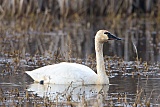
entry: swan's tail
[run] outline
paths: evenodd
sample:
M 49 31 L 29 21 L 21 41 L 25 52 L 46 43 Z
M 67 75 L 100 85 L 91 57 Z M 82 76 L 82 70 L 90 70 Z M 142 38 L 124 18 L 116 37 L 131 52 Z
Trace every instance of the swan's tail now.
M 37 75 L 36 75 L 31 71 L 26 71 L 24 72 L 28 75 L 35 81 L 37 77 Z
M 26 74 L 30 76 L 31 72 L 32 71 L 25 71 Z
M 42 80 L 43 80 L 39 74 L 33 71 L 25 71 L 25 73 L 31 77 L 34 81 L 34 82 L 38 82 Z

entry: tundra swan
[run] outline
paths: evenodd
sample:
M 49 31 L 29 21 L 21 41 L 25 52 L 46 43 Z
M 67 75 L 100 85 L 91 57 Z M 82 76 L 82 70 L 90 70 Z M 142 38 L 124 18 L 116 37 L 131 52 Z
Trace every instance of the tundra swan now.
M 97 69 L 97 74 L 90 68 L 84 65 L 75 63 L 62 62 L 58 64 L 50 65 L 45 66 L 31 71 L 26 71 L 27 74 L 36 82 L 44 83 L 63 84 L 71 84 L 69 83 L 78 84 L 109 84 L 109 79 L 107 75 L 106 75 L 104 62 L 103 55 L 103 43 L 108 41 L 109 40 L 121 40 L 121 39 L 115 36 L 108 31 L 106 30 L 100 30 L 96 33 L 95 40 L 95 49 L 96 53 Z

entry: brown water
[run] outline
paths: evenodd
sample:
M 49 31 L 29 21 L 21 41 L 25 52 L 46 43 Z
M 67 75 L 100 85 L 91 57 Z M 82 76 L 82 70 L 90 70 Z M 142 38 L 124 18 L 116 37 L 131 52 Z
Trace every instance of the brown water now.
M 99 85 L 75 86 L 71 84 L 69 85 L 44 85 L 33 83 L 33 81 L 28 75 L 24 74 L 24 69 L 35 69 L 37 66 L 30 65 L 25 63 L 15 70 L 16 67 L 12 65 L 12 62 L 10 58 L 11 65 L 10 66 L 1 61 L 0 70 L 0 106 L 47 106 L 45 105 L 52 106 L 50 105 L 57 106 L 55 105 L 64 106 L 80 106 L 84 105 L 89 106 L 95 106 L 99 105 L 104 106 L 123 106 L 132 107 L 135 103 L 138 107 L 150 105 L 152 107 L 160 107 L 160 75 L 159 64 L 147 65 L 147 70 L 143 68 L 146 68 L 144 63 L 139 64 L 137 68 L 134 68 L 136 63 L 134 62 L 125 62 L 121 63 L 121 66 L 116 64 L 119 62 L 114 61 L 106 62 L 106 65 L 110 64 L 111 67 L 105 66 L 110 72 L 110 85 L 100 86 Z
M 160 2 L 153 0 L 127 0 L 129 1 L 114 0 L 110 1 L 106 0 L 95 1 L 91 0 L 67 0 L 56 0 L 57 2 L 50 0 L 41 0 L 37 1 L 29 0 L 26 1 L 22 0 L 14 2 L 16 0 L 1 0 L 0 3 L 1 12 L 0 17 L 0 64 L 0 106 L 49 106 L 53 105 L 66 106 L 89 106 L 94 105 L 95 107 L 100 106 L 127 106 L 129 107 L 134 105 L 143 106 L 153 106 L 160 107 L 160 92 L 159 94 L 160 85 L 159 81 L 160 77 L 160 63 L 155 63 L 149 64 L 145 62 L 124 62 L 127 61 L 134 60 L 153 62 L 160 61 L 160 39 L 159 32 L 160 28 L 159 23 L 160 16 L 159 7 Z M 115 60 L 111 58 L 105 59 L 106 63 L 106 68 L 110 77 L 110 86 L 74 86 L 71 84 L 70 86 L 62 85 L 47 85 L 34 84 L 30 77 L 24 74 L 24 70 L 31 70 L 45 65 L 67 61 L 82 63 L 87 65 L 96 71 L 95 59 L 89 59 L 89 61 L 83 60 L 74 60 L 69 58 L 88 58 L 93 55 L 95 57 L 94 42 L 94 36 L 99 29 L 106 29 L 117 36 L 123 39 L 122 41 L 111 41 L 104 44 L 104 55 L 117 56 L 124 59 L 125 61 L 117 59 Z M 38 54 L 42 55 L 43 57 L 39 56 Z M 57 98 L 62 100 L 57 100 Z

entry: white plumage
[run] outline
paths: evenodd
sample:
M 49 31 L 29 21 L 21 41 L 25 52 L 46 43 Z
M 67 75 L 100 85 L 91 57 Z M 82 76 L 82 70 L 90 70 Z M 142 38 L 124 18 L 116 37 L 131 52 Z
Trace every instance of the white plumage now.
M 58 84 L 56 83 L 63 84 L 71 84 L 69 83 L 73 82 L 73 84 L 80 84 L 84 83 L 85 80 L 85 84 L 96 84 L 96 82 L 95 78 L 97 78 L 97 75 L 93 70 L 86 66 L 79 64 L 75 63 L 71 63 L 63 62 L 62 63 L 51 65 L 45 66 L 41 68 L 36 69 L 32 71 L 26 71 L 27 74 L 31 76 L 34 80 L 36 82 L 40 82 L 38 81 L 44 80 L 44 83 L 49 83 Z

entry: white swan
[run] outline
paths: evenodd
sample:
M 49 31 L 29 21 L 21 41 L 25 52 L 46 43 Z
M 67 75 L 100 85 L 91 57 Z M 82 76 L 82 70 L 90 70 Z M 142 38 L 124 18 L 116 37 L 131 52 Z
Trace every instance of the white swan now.
M 103 43 L 108 41 L 109 40 L 120 40 L 120 38 L 115 37 L 115 36 L 106 30 L 100 30 L 96 33 L 95 40 L 95 49 L 96 53 L 97 69 L 97 74 L 91 69 L 88 67 L 87 66 L 75 63 L 62 62 L 62 63 L 51 65 L 46 66 L 36 69 L 32 71 L 26 71 L 27 74 L 36 82 L 48 83 L 59 84 L 71 84 L 71 82 L 74 84 L 109 84 L 109 79 L 107 75 L 106 75 L 104 63 L 103 54 Z

